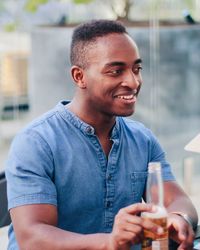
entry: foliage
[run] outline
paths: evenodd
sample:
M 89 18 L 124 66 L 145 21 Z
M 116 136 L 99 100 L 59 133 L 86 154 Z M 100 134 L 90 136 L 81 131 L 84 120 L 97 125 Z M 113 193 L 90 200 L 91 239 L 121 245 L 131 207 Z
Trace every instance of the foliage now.
M 116 18 L 117 19 L 121 19 L 128 20 L 129 18 L 130 10 L 132 6 L 134 1 L 132 0 L 105 0 L 101 2 L 104 2 L 108 7 L 109 5 L 111 9 L 114 14 L 115 14 Z M 99 0 L 100 1 L 102 0 Z
M 188 9 L 193 9 L 194 7 L 194 0 L 183 0 L 184 4 L 186 5 Z
M 12 32 L 16 30 L 18 24 L 16 23 L 9 23 L 5 25 L 4 26 L 4 30 L 7 32 Z
M 28 0 L 25 5 L 24 8 L 26 11 L 31 12 L 36 12 L 38 8 L 41 4 L 44 4 L 48 2 L 50 0 Z
M 108 7 L 108 9 L 109 7 L 116 17 L 116 19 L 129 19 L 129 15 L 130 9 L 133 4 L 133 0 L 71 0 L 72 3 L 77 4 L 87 4 L 91 2 L 96 2 L 96 3 L 100 2 L 105 4 Z M 48 0 L 27 0 L 25 6 L 25 10 L 29 12 L 36 12 L 39 6 L 48 2 L 50 1 Z M 56 0 L 60 2 L 62 1 L 60 0 Z M 63 1 L 64 3 L 64 0 Z
M 72 0 L 73 3 L 78 4 L 86 4 L 91 2 L 94 0 Z
M 42 5 L 55 2 L 59 3 L 63 3 L 67 2 L 70 3 L 69 6 L 73 5 L 81 5 L 85 4 L 94 3 L 94 5 L 88 7 L 94 8 L 95 4 L 99 6 L 105 5 L 103 7 L 111 14 L 110 17 L 115 19 L 120 20 L 127 24 L 130 23 L 131 15 L 140 14 L 140 12 L 134 12 L 134 10 L 139 10 L 143 8 L 145 13 L 155 16 L 156 14 L 158 18 L 162 17 L 167 18 L 171 10 L 166 7 L 168 3 L 171 3 L 171 0 L 127 0 L 19 0 L 21 1 L 16 0 L 12 0 L 13 3 L 18 4 L 18 2 L 24 4 L 23 8 L 26 12 L 33 13 L 37 12 L 38 8 Z M 196 4 L 196 0 L 177 0 L 178 5 L 174 7 L 179 9 L 177 10 L 181 13 L 180 8 L 188 9 L 190 13 L 195 10 Z M 12 18 L 14 20 L 12 24 L 9 20 L 9 23 L 5 25 L 4 29 L 8 31 L 12 31 L 22 24 L 22 19 L 20 14 L 16 15 L 11 12 Z M 68 18 L 68 13 L 65 14 L 63 9 L 62 15 L 58 13 L 60 16 L 60 21 L 56 22 L 60 25 L 64 25 L 68 22 L 70 22 L 70 18 Z M 0 0 L 0 13 L 6 11 L 7 6 L 7 0 Z M 145 7 L 145 8 L 141 7 L 143 2 Z M 75 6 L 74 10 L 78 9 Z M 144 13 L 141 13 L 142 18 Z M 133 6 L 137 8 L 132 9 Z M 91 8 L 89 11 L 93 11 Z M 98 13 L 96 11 L 94 15 Z M 76 17 L 74 15 L 74 20 Z
M 27 0 L 25 4 L 24 9 L 29 12 L 33 12 L 32 13 L 36 12 L 40 5 L 45 4 L 49 2 L 49 0 Z M 73 2 L 75 4 L 86 4 L 91 2 L 94 0 L 71 0 L 71 2 Z M 60 0 L 56 0 L 60 2 L 62 1 Z
M 114 15 L 116 19 L 127 20 L 131 19 L 130 18 L 130 13 L 132 6 L 138 1 L 134 0 L 54 0 L 53 1 L 62 2 L 70 1 L 75 4 L 88 4 L 92 2 L 104 4 Z M 39 6 L 53 0 L 48 0 L 25 0 L 26 4 L 25 5 L 25 10 L 29 12 L 36 12 Z M 151 0 L 149 3 L 147 0 L 147 4 L 149 4 L 150 9 L 157 9 L 157 11 L 163 2 L 164 1 L 158 0 Z M 182 0 L 183 4 L 186 8 L 191 9 L 195 8 L 194 7 L 194 0 Z

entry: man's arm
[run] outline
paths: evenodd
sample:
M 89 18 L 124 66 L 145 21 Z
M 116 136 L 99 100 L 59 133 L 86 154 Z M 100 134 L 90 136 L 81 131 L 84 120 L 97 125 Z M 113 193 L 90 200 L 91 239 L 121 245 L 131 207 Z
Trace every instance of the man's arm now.
M 131 245 L 139 243 L 141 240 L 141 236 L 143 228 L 147 229 L 159 234 L 161 229 L 158 225 L 154 224 L 150 221 L 143 220 L 138 214 L 144 211 L 152 211 L 152 206 L 147 204 L 137 203 L 121 209 L 116 216 L 112 232 L 107 234 L 102 233 L 85 235 L 71 232 L 60 229 L 57 226 L 57 208 L 52 205 L 43 204 L 37 205 L 26 205 L 11 209 L 10 211 L 16 237 L 21 250 L 25 250 L 29 249 L 34 250 L 79 250 L 83 249 L 92 250 L 118 250 L 116 249 L 125 250 L 129 250 Z
M 167 209 L 169 213 L 173 212 L 179 212 L 183 214 L 187 214 L 192 221 L 195 227 L 196 224 L 197 226 L 198 221 L 198 217 L 197 212 L 190 199 L 187 195 L 178 184 L 174 181 L 173 181 L 164 182 L 165 201 L 164 202 Z
M 189 249 L 193 242 L 194 238 L 194 233 L 190 224 L 191 223 L 188 223 L 184 217 L 184 215 L 188 216 L 189 220 L 193 225 L 193 229 L 194 229 L 198 222 L 198 216 L 196 210 L 193 205 L 191 201 L 187 195 L 175 181 L 171 181 L 167 182 L 164 182 L 164 192 L 165 201 L 164 199 L 165 207 L 166 207 L 169 214 L 169 232 L 171 237 L 175 240 L 180 243 L 180 249 Z
M 103 234 L 83 235 L 62 230 L 56 227 L 57 225 L 57 210 L 56 206 L 45 204 L 37 204 L 35 205 L 26 205 L 11 209 L 10 212 L 17 240 L 21 250 L 25 250 L 29 249 L 34 250 L 44 249 L 49 250 L 63 250 L 68 249 L 72 250 L 91 249 L 106 249 L 106 245 L 108 240 L 108 234 Z

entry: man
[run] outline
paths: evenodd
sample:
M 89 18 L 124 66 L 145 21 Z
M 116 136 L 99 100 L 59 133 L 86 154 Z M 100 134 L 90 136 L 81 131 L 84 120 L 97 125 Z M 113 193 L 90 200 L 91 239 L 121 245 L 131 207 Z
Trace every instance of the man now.
M 143 229 L 148 229 L 158 233 L 162 232 L 160 227 L 148 221 L 144 220 L 138 215 L 145 210 L 153 212 L 155 208 L 150 205 L 141 203 L 145 190 L 148 162 L 153 161 L 159 161 L 162 165 L 165 193 L 165 205 L 169 213 L 169 228 L 171 237 L 180 243 L 179 249 L 191 249 L 194 236 L 191 223 L 195 226 L 197 222 L 197 214 L 189 199 L 177 184 L 165 159 L 164 153 L 156 139 L 151 132 L 141 124 L 132 120 L 123 117 L 129 116 L 134 112 L 136 100 L 142 84 L 141 71 L 142 61 L 137 47 L 122 25 L 114 21 L 99 20 L 86 23 L 76 28 L 73 34 L 71 48 L 72 77 L 76 85 L 75 95 L 71 102 L 64 101 L 59 103 L 56 107 L 32 123 L 16 136 L 12 144 L 7 163 L 8 197 L 12 224 L 9 231 L 9 249 L 42 250 L 60 250 L 100 249 L 111 250 L 136 248 L 138 243 L 141 243 Z

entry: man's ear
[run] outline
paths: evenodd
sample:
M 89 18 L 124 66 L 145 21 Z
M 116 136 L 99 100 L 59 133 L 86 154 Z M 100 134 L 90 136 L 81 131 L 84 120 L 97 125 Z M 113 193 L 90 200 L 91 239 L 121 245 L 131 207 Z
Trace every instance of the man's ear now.
M 72 66 L 71 70 L 71 74 L 74 81 L 77 85 L 78 87 L 83 89 L 87 87 L 86 86 L 84 79 L 84 73 L 83 69 L 77 66 Z

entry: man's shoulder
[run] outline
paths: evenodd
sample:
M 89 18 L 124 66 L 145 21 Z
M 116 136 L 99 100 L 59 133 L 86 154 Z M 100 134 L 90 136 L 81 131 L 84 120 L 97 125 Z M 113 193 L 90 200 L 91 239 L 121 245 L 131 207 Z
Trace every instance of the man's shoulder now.
M 139 140 L 150 141 L 154 140 L 155 137 L 151 130 L 142 123 L 138 121 L 134 120 L 130 118 L 122 118 L 121 122 L 122 124 L 123 130 L 124 128 L 125 133 L 127 133 L 130 138 L 134 137 L 135 139 L 137 138 Z
M 55 122 L 56 114 L 57 113 L 56 109 L 52 109 L 43 114 L 39 116 L 26 125 L 21 132 L 28 132 L 32 130 L 39 130 L 48 125 L 49 124 L 53 123 Z
M 19 131 L 18 135 L 29 134 L 40 134 L 49 135 L 47 134 L 51 131 L 52 132 L 59 126 L 55 125 L 58 123 L 58 120 L 62 120 L 60 113 L 59 106 L 59 104 L 53 108 L 41 115 L 34 119 L 29 123 L 20 131 Z M 59 124 L 61 124 L 60 122 Z
M 12 149 L 16 151 L 21 150 L 26 150 L 28 147 L 32 152 L 32 149 L 36 147 L 41 150 L 41 148 L 45 149 L 46 151 L 50 152 L 50 148 L 54 146 L 58 137 L 59 142 L 62 138 L 59 134 L 59 130 L 62 123 L 62 119 L 58 112 L 56 107 L 55 107 L 32 121 L 19 131 L 13 139 L 11 146 Z
M 152 131 L 142 123 L 138 121 L 133 120 L 129 118 L 123 118 L 122 121 L 122 129 L 124 134 L 125 134 L 129 141 L 136 142 L 139 144 L 137 145 L 141 145 L 141 148 L 145 146 L 143 145 L 148 145 L 150 148 L 155 146 L 156 145 L 157 145 L 156 148 L 160 147 L 159 144 L 159 143 L 156 137 Z
M 138 121 L 134 120 L 130 118 L 122 118 L 122 121 L 124 125 L 125 125 L 127 129 L 133 130 L 134 132 L 138 132 L 136 131 L 143 133 L 149 133 L 150 131 L 144 124 Z

